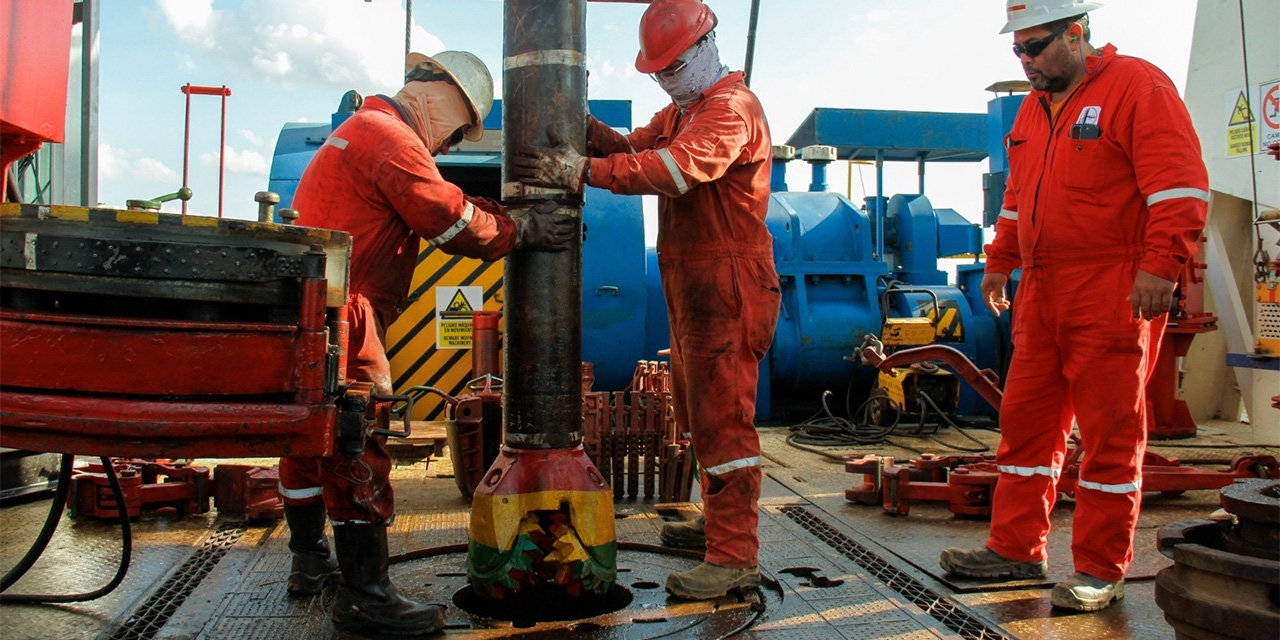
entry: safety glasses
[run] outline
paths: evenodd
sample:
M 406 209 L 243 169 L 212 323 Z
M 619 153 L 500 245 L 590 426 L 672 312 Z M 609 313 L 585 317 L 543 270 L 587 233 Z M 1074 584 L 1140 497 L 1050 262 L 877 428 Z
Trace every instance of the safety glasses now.
M 1045 38 L 1030 40 L 1020 44 L 1016 43 L 1011 47 L 1016 57 L 1021 58 L 1024 54 L 1031 58 L 1035 58 L 1039 55 L 1055 40 L 1064 33 L 1071 23 L 1069 23 L 1055 31 Z
M 655 81 L 662 80 L 671 80 L 690 63 L 686 61 L 677 60 L 674 64 L 664 69 L 648 75 Z

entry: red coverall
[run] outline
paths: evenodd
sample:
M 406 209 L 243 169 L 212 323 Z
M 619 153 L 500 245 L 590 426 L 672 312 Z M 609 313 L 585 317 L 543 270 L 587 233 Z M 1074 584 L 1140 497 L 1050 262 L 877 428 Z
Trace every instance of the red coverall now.
M 391 373 L 384 346 L 386 328 L 403 312 L 422 237 L 445 252 L 486 260 L 496 260 L 511 251 L 515 240 L 514 223 L 492 202 L 469 198 L 440 175 L 430 153 L 391 98 L 380 96 L 368 98 L 363 107 L 329 136 L 308 166 L 297 187 L 293 205 L 300 212 L 299 225 L 346 231 L 353 239 L 347 312 L 350 325 L 346 379 L 372 382 L 380 393 L 392 393 Z M 280 467 L 280 491 L 286 503 L 301 506 L 323 500 L 331 521 L 387 522 L 394 513 L 393 491 L 389 481 L 390 460 L 384 448 L 385 436 L 366 437 L 364 454 L 350 459 L 337 452 L 325 458 L 283 458 Z
M 1150 419 L 1144 389 L 1155 362 L 1167 315 L 1153 321 L 1133 320 L 1129 296 L 1138 269 L 1174 282 L 1194 249 L 1205 222 L 1208 182 L 1197 136 L 1174 86 L 1159 69 L 1140 59 L 1119 55 L 1109 44 L 1087 60 L 1088 75 L 1064 103 L 1055 123 L 1050 121 L 1048 94 L 1034 90 L 1024 101 L 1006 142 L 1010 171 L 996 235 L 988 249 L 987 271 L 1006 275 L 1021 265 L 1022 275 L 1015 302 L 1013 330 L 1014 354 L 1004 392 L 997 460 L 1001 474 L 994 497 L 989 549 L 1023 563 L 1044 560 L 1056 487 L 1073 421 L 1078 423 L 1083 450 L 1073 527 L 1074 570 L 1108 581 L 1118 581 L 1129 567 L 1141 498 L 1141 467 Z
M 757 566 L 757 505 L 761 481 L 759 440 L 753 424 L 759 364 L 772 341 L 779 311 L 780 295 L 769 235 L 764 223 L 770 191 L 771 140 L 762 108 L 738 71 L 712 86 L 684 112 L 673 103 L 656 114 L 649 124 L 624 137 L 597 122 L 589 134 L 597 151 L 608 155 L 590 160 L 589 185 L 621 194 L 659 194 L 657 251 L 671 329 L 672 385 L 677 424 L 690 433 L 699 463 L 706 521 L 707 563 L 739 569 Z

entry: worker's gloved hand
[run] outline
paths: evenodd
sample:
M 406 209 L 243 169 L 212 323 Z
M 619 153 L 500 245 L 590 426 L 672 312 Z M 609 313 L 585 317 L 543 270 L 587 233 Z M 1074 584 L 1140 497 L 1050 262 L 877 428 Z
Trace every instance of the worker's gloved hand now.
M 1010 309 L 1010 303 L 1006 297 L 1005 290 L 1009 277 L 1004 274 L 991 272 L 984 275 L 980 288 L 983 300 L 988 309 L 997 317 L 1001 315 L 1001 310 Z
M 548 128 L 547 135 L 553 147 L 527 146 L 518 150 L 513 161 L 513 171 L 517 179 L 526 184 L 539 187 L 568 189 L 574 192 L 581 192 L 585 180 L 588 163 L 586 158 L 580 154 L 554 130 Z
M 579 223 L 576 218 L 556 212 L 558 205 L 553 201 L 540 201 L 530 208 L 520 210 L 508 209 L 511 219 L 515 222 L 516 232 L 515 249 L 555 252 L 564 251 L 570 247 L 574 237 L 574 229 Z
M 588 157 L 604 157 L 606 154 L 601 150 L 600 145 L 601 141 L 593 138 L 592 131 L 597 127 L 605 127 L 592 115 L 588 114 L 586 120 L 586 148 Z

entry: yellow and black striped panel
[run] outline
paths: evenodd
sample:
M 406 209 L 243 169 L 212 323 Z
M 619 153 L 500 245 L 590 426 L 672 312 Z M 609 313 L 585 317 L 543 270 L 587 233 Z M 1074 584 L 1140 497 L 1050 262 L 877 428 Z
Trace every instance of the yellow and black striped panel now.
M 390 362 L 394 388 L 398 393 L 411 386 L 434 386 L 454 396 L 463 393 L 465 384 L 471 377 L 471 349 L 436 349 L 437 317 L 435 288 L 439 286 L 481 286 L 484 294 L 484 310 L 500 311 L 504 261 L 489 262 L 449 255 L 423 242 L 410 291 L 410 302 L 404 313 L 387 329 L 387 354 Z M 434 420 L 443 418 L 443 403 L 437 396 L 431 396 L 415 407 L 413 420 Z
M 963 322 L 957 307 L 944 304 L 941 309 L 942 315 L 941 319 L 937 318 L 934 309 L 930 307 L 924 317 L 936 323 L 936 335 L 939 341 L 946 341 L 959 342 L 964 340 Z

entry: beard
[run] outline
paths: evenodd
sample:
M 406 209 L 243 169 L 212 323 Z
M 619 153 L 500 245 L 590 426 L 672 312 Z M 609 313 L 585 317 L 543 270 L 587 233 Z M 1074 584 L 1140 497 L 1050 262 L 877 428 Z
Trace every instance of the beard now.
M 1028 66 L 1024 66 L 1024 70 L 1032 87 L 1037 90 L 1052 93 L 1057 93 L 1063 91 L 1070 85 L 1071 79 L 1065 76 L 1059 76 L 1049 75 L 1037 68 Z

